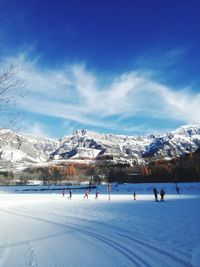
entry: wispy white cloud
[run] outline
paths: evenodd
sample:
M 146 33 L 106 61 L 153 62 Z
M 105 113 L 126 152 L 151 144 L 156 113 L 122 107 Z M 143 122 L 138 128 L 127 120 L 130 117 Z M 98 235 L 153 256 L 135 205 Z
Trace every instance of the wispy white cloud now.
M 48 129 L 46 129 L 45 125 L 41 123 L 36 121 L 37 122 L 33 122 L 35 123 L 25 120 L 27 121 L 23 121 L 23 123 L 22 123 L 20 131 L 22 131 L 24 133 L 29 134 L 34 136 L 39 137 L 51 138 L 51 136 L 49 136 Z
M 18 106 L 23 110 L 39 114 L 61 118 L 83 124 L 93 126 L 106 127 L 112 129 L 120 127 L 121 121 L 131 119 L 134 125 L 134 119 L 140 117 L 158 119 L 177 120 L 186 123 L 200 123 L 200 93 L 196 93 L 190 88 L 176 90 L 157 81 L 150 75 L 145 72 L 135 70 L 121 74 L 114 78 L 111 83 L 105 85 L 105 83 L 101 86 L 102 77 L 98 77 L 98 74 L 87 70 L 84 64 L 65 65 L 61 68 L 44 68 L 40 66 L 38 58 L 35 60 L 28 59 L 27 55 L 22 54 L 14 58 L 7 58 L 0 66 L 4 66 L 10 62 L 14 62 L 17 65 L 23 66 L 17 74 L 18 78 L 23 80 L 25 84 L 26 96 L 22 99 L 18 99 Z

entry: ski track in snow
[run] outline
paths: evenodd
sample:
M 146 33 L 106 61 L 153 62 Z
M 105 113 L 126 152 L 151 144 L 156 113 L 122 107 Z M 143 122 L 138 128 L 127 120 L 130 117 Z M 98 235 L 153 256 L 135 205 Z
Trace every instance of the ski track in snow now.
M 144 241 L 144 240 L 138 237 L 141 235 L 128 230 L 124 233 L 118 231 L 117 227 L 113 227 L 113 226 L 106 223 L 103 224 L 104 227 L 108 227 L 112 233 L 109 237 L 105 235 L 93 231 L 91 228 L 87 229 L 83 226 L 78 225 L 73 223 L 61 223 L 54 220 L 50 220 L 43 217 L 40 213 L 35 216 L 29 215 L 21 211 L 17 210 L 13 211 L 11 208 L 2 210 L 2 212 L 12 215 L 20 217 L 25 218 L 47 224 L 67 230 L 71 230 L 85 236 L 85 237 L 89 239 L 93 239 L 97 242 L 100 242 L 105 248 L 106 246 L 118 253 L 127 260 L 129 261 L 129 266 L 143 267 L 141 266 L 149 267 L 162 266 L 177 267 L 181 266 L 188 267 L 192 267 L 193 265 L 174 254 L 170 252 L 157 247 Z M 34 239 L 30 240 L 26 240 L 25 236 L 21 237 L 25 240 L 24 242 L 28 247 L 30 257 L 28 266 L 33 267 L 37 267 L 37 259 L 33 247 Z M 6 251 L 12 246 L 17 246 L 23 243 L 16 243 L 9 245 L 4 245 L 4 250 Z M 58 219 L 58 213 L 49 212 L 51 215 Z M 77 219 L 75 216 L 68 216 L 68 218 Z M 95 221 L 93 221 L 93 226 L 95 225 Z M 120 239 L 116 237 L 120 235 Z M 137 238 L 134 237 L 137 234 Z
M 10 251 L 10 249 L 7 245 L 5 238 L 1 238 L 3 244 L 4 245 L 0 246 L 0 266 L 4 266 L 5 263 L 9 255 Z
M 40 218 L 33 216 L 31 216 L 17 212 L 10 211 L 6 210 L 3 211 L 17 216 L 19 216 L 24 217 L 42 222 L 43 222 L 56 226 L 63 228 L 72 230 L 78 232 L 95 239 L 102 242 L 105 245 L 107 245 L 116 250 L 129 260 L 132 263 L 137 267 L 144 266 L 149 267 L 152 265 L 150 265 L 140 257 L 126 247 L 115 241 L 106 237 L 90 231 L 83 229 L 72 224 L 63 224 L 45 219 L 40 217 Z M 33 266 L 35 265 L 31 265 L 29 266 Z M 143 265 L 140 264 L 142 263 Z
M 27 267 L 37 267 L 36 255 L 35 254 L 32 243 L 31 241 L 27 239 L 25 235 L 21 233 L 16 233 L 10 229 L 8 230 L 10 231 L 6 230 L 8 234 L 7 235 L 6 237 L 0 239 L 2 241 L 2 245 L 0 245 L 0 267 L 5 266 L 3 265 L 7 266 L 6 263 L 9 257 L 13 255 L 12 254 L 11 249 L 15 247 L 25 246 L 26 250 L 27 250 L 29 255 L 29 259 Z M 3 209 L 2 211 L 5 212 L 7 212 Z M 12 239 L 12 241 L 9 240 Z
M 149 253 L 151 258 L 152 256 L 152 250 L 155 253 L 164 255 L 164 256 L 173 261 L 175 260 L 177 264 L 181 264 L 181 266 L 185 266 L 189 267 L 192 266 L 191 264 L 174 254 L 162 249 L 147 243 L 148 242 L 144 242 L 144 236 L 142 240 L 141 238 L 141 234 L 139 234 L 140 239 L 133 238 L 132 235 L 135 236 L 133 237 L 138 236 L 138 233 L 133 231 L 134 230 L 128 231 L 127 230 L 127 235 L 121 233 L 124 232 L 124 229 L 108 224 L 109 223 L 99 222 L 91 219 L 87 219 L 81 218 L 82 221 L 84 221 L 103 226 L 107 227 L 111 230 L 114 229 L 121 232 L 117 232 L 118 235 L 127 239 L 134 241 L 134 243 L 138 243 L 133 246 L 140 244 L 140 250 L 146 248 L 145 253 Z M 50 215 L 67 217 L 69 219 L 73 219 L 77 220 L 79 218 L 74 216 L 64 215 L 60 212 L 47 212 L 49 211 L 45 212 Z M 152 219 L 152 217 L 143 215 L 139 217 L 142 217 Z M 147 262 L 145 266 L 149 266 Z M 74 224 L 73 224 L 73 226 L 78 226 Z M 156 260 L 158 260 L 157 256 L 156 258 L 155 256 Z M 135 215 L 133 216 L 139 216 L 137 215 L 133 214 Z M 155 220 L 159 219 L 157 217 Z M 93 234 L 92 232 L 93 236 L 94 238 L 94 232 Z M 160 220 L 162 219 L 161 217 Z

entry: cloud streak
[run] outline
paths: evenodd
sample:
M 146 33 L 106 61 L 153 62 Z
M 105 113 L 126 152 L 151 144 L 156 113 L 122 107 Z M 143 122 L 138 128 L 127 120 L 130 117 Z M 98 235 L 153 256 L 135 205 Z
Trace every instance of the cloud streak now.
M 83 64 L 65 65 L 60 68 L 42 68 L 37 60 L 32 60 L 28 59 L 27 55 L 21 55 L 14 58 L 7 58 L 2 62 L 1 67 L 13 62 L 17 65 L 23 66 L 17 74 L 18 78 L 24 81 L 26 93 L 25 99 L 18 99 L 18 108 L 26 111 L 43 115 L 61 118 L 79 123 L 83 125 L 112 128 L 120 128 L 123 120 L 130 121 L 134 127 L 135 120 L 141 117 L 147 119 L 165 119 L 175 121 L 180 121 L 183 123 L 200 123 L 200 94 L 195 92 L 189 88 L 176 90 L 158 82 L 150 76 L 136 70 L 130 71 L 117 76 L 108 84 L 101 84 L 102 77 L 98 77 L 98 74 L 87 70 Z M 123 124 L 126 129 L 127 125 Z

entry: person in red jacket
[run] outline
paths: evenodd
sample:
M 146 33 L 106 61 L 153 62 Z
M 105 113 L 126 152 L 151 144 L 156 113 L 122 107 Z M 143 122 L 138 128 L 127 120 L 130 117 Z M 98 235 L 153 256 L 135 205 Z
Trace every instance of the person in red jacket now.
M 85 198 L 88 199 L 88 190 L 86 190 L 84 196 L 84 200 Z

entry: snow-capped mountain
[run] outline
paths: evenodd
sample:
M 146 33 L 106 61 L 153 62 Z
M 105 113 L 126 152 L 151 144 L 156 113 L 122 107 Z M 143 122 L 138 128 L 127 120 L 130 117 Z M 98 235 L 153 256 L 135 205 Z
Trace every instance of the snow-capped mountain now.
M 85 130 L 77 130 L 72 135 L 66 136 L 59 140 L 40 138 L 22 134 L 20 134 L 10 130 L 0 130 L 0 165 L 3 169 L 5 164 L 10 164 L 13 166 L 19 164 L 37 164 L 42 162 L 64 160 L 111 160 L 117 163 L 123 162 L 131 164 L 141 163 L 153 158 L 170 158 L 182 155 L 189 152 L 193 152 L 200 147 L 200 125 L 185 125 L 172 132 L 160 135 L 143 137 L 139 136 L 131 136 L 108 134 L 102 134 Z
M 178 156 L 180 156 L 186 153 L 193 152 L 199 147 L 200 147 L 200 125 L 187 125 L 181 127 L 176 130 L 166 134 L 154 137 L 147 147 L 145 147 L 145 151 L 143 153 L 143 157 L 155 156 L 165 158 L 170 158 Z
M 61 141 L 61 144 L 59 148 L 50 155 L 51 159 L 61 159 L 74 158 L 97 159 L 113 159 L 118 162 L 122 161 L 126 161 L 131 163 L 135 160 L 140 162 L 145 146 L 149 144 L 149 139 L 145 138 L 125 136 L 121 135 L 105 134 L 101 134 L 89 131 L 83 130 L 77 130 L 72 135 L 64 137 Z
M 20 166 L 24 164 L 33 163 L 37 163 L 46 162 L 49 158 L 49 154 L 57 149 L 60 143 L 56 140 L 34 137 L 29 135 L 17 133 L 11 130 L 7 129 L 2 129 L 0 132 L 0 168 L 11 167 L 9 168 Z
M 61 144 L 59 148 L 51 154 L 51 159 L 80 158 L 91 158 L 102 159 L 111 158 L 116 159 L 116 161 L 124 160 L 130 163 L 143 161 L 145 158 L 152 157 L 172 158 L 173 157 L 183 155 L 184 153 L 193 152 L 200 146 L 200 125 L 189 125 L 187 126 L 183 126 L 174 131 L 166 134 L 154 136 L 142 137 L 141 136 L 137 137 L 120 135 L 106 134 L 100 134 L 84 130 L 79 130 L 75 132 L 70 136 L 66 136 L 61 140 Z

